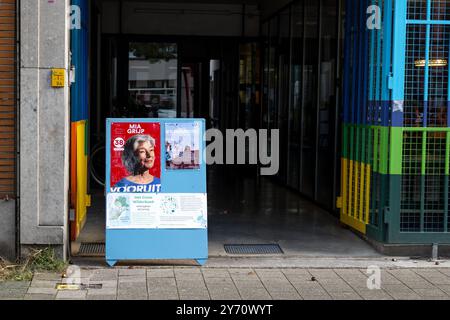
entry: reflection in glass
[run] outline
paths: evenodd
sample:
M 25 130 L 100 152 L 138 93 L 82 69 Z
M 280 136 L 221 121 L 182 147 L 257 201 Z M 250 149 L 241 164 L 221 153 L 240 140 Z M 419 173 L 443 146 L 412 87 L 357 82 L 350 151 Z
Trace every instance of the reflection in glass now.
M 291 91 L 289 114 L 289 141 L 288 152 L 289 156 L 288 163 L 288 184 L 292 187 L 298 190 L 299 188 L 300 176 L 300 139 L 301 135 L 300 131 L 301 117 L 302 95 L 301 89 L 302 87 L 302 75 L 303 53 L 303 3 L 296 3 L 292 8 L 291 39 Z
M 279 13 L 279 38 L 276 52 L 277 50 L 278 78 L 278 93 L 277 98 L 278 110 L 278 114 L 276 126 L 279 128 L 280 140 L 279 146 L 280 148 L 280 165 L 277 177 L 281 182 L 286 183 L 287 177 L 291 174 L 287 172 L 288 158 L 288 147 L 289 125 L 288 121 L 289 103 L 289 87 L 290 81 L 289 77 L 290 59 L 290 7 L 288 7 Z
M 239 50 L 240 59 L 239 78 L 239 97 L 240 107 L 239 112 L 240 126 L 246 129 L 250 128 L 254 128 L 257 126 L 253 121 L 253 114 L 257 112 L 258 107 L 260 103 L 260 94 L 259 90 L 260 80 L 260 69 L 259 60 L 260 58 L 259 47 L 257 43 L 246 43 L 240 45 Z
M 129 44 L 129 61 L 128 92 L 127 117 L 142 118 L 175 118 L 177 115 L 177 95 L 177 48 L 176 44 L 170 43 L 147 43 L 135 42 Z
M 336 159 L 334 146 L 335 136 L 335 125 L 334 120 L 336 116 L 336 88 L 335 81 L 337 60 L 336 62 L 337 40 L 337 14 L 335 0 L 323 0 L 321 35 L 321 54 L 320 77 L 319 87 L 320 86 L 318 142 L 318 168 L 317 183 L 317 192 L 316 199 L 329 208 L 333 208 L 333 180 L 335 157 Z
M 303 90 L 304 94 L 304 106 L 302 124 L 303 137 L 302 142 L 302 192 L 311 197 L 314 198 L 316 168 L 315 167 L 316 158 L 317 102 L 317 89 L 318 81 L 317 77 L 318 65 L 318 50 L 319 46 L 318 39 L 319 2 L 315 0 L 309 0 L 305 2 L 305 44 L 306 48 L 305 53 L 305 63 L 303 72 L 304 76 Z
M 195 78 L 197 77 L 198 67 L 195 63 L 183 63 L 181 73 L 181 118 L 194 118 L 195 91 Z
M 278 102 L 277 104 L 278 96 L 277 84 L 278 82 L 278 67 L 276 59 L 276 48 L 278 44 L 278 29 L 279 25 L 278 20 L 278 15 L 270 20 L 269 37 L 269 57 L 268 80 L 268 129 L 274 129 L 278 128 L 277 122 L 278 116 Z
M 270 50 L 269 43 L 269 22 L 265 22 L 262 27 L 263 41 L 263 45 L 264 55 L 263 53 L 264 60 L 263 79 L 262 90 L 263 98 L 262 96 L 263 106 L 261 116 L 261 128 L 268 128 L 268 110 L 267 106 L 269 105 L 269 79 L 270 75 L 269 68 L 270 68 L 269 63 Z

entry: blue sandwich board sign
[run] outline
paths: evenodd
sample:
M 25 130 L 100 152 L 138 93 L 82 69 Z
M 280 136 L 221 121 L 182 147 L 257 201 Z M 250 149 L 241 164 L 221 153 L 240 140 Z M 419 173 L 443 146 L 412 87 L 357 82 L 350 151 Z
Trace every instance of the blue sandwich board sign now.
M 201 266 L 206 262 L 208 255 L 207 218 L 206 164 L 203 158 L 205 143 L 203 138 L 205 129 L 204 119 L 107 119 L 106 160 L 106 262 L 113 267 L 118 261 L 129 260 L 180 259 L 195 259 Z

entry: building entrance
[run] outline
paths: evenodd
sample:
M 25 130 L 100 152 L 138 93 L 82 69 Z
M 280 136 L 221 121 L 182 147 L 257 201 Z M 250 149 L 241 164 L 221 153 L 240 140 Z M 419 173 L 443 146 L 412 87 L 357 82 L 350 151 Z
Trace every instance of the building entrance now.
M 312 3 L 305 9 L 317 15 L 314 21 L 305 23 L 303 17 L 313 17 L 293 8 L 286 21 L 283 12 L 263 24 L 262 38 L 257 31 L 251 36 L 241 35 L 196 35 L 136 34 L 136 27 L 122 11 L 123 23 L 129 23 L 129 32 L 107 32 L 101 28 L 109 28 L 105 21 L 91 38 L 90 59 L 99 64 L 90 75 L 91 100 L 89 105 L 88 132 L 87 193 L 92 196 L 85 220 L 72 235 L 72 254 L 80 256 L 93 254 L 83 250 L 88 244 L 104 244 L 105 226 L 105 214 L 103 152 L 106 118 L 206 118 L 207 128 L 216 128 L 223 132 L 227 129 L 267 129 L 280 131 L 280 169 L 277 175 L 270 177 L 260 177 L 258 165 L 211 165 L 208 169 L 209 256 L 230 256 L 223 246 L 233 244 L 269 244 L 281 246 L 281 254 L 299 256 L 354 256 L 364 257 L 378 255 L 371 247 L 348 230 L 342 229 L 337 218 L 330 213 L 334 208 L 336 141 L 337 128 L 335 122 L 337 115 L 335 78 L 338 73 L 339 52 L 337 34 L 323 35 L 323 41 L 313 32 L 300 33 L 304 25 L 317 27 L 330 21 L 337 23 L 337 8 L 330 4 L 329 10 L 316 12 Z M 107 19 L 108 13 L 99 6 L 96 19 Z M 331 32 L 331 28 L 323 28 L 322 33 Z M 304 46 L 299 48 L 301 38 Z M 290 35 L 291 23 L 294 29 Z

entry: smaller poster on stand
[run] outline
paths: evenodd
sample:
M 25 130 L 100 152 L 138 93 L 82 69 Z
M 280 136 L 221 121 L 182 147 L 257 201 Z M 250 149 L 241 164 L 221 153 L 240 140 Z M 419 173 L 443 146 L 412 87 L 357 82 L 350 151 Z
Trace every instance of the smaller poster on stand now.
M 171 170 L 198 169 L 200 168 L 200 161 L 201 157 L 200 150 L 200 122 L 190 122 L 188 123 L 169 123 L 165 124 L 165 132 L 166 164 L 166 169 Z

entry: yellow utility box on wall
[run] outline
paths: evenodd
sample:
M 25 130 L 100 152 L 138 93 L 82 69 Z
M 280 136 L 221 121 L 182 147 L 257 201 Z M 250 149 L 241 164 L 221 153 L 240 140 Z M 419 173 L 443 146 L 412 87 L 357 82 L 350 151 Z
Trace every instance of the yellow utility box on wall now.
M 65 69 L 52 69 L 51 78 L 51 86 L 55 88 L 57 88 L 64 87 L 65 83 Z

